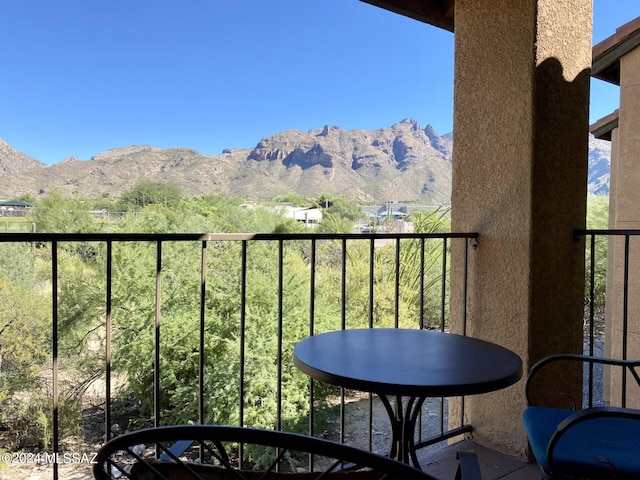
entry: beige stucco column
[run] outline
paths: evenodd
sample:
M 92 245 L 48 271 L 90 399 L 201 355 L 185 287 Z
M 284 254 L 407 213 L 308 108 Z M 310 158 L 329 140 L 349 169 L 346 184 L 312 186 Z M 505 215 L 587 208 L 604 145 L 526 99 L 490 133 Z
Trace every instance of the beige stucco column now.
M 637 130 L 640 123 L 640 48 L 635 48 L 620 58 L 620 92 L 619 127 L 614 132 L 618 136 L 612 136 L 612 143 L 618 150 L 612 156 L 612 180 L 610 213 L 613 229 L 640 229 L 640 169 L 638 168 L 640 156 L 640 135 Z M 616 358 L 640 358 L 640 276 L 640 237 L 630 237 L 629 248 L 627 318 L 628 329 L 627 340 L 627 351 L 623 352 L 624 322 L 624 256 L 625 248 L 623 236 L 613 239 L 614 247 L 608 254 L 613 267 L 613 284 L 608 284 L 607 299 L 608 322 L 611 338 L 607 354 Z M 613 404 L 619 405 L 622 379 L 618 371 L 612 375 L 611 395 L 608 399 Z M 640 409 L 640 400 L 637 395 L 637 386 L 629 390 L 627 401 L 628 406 Z
M 521 355 L 526 373 L 534 362 L 552 352 L 581 352 L 584 281 L 583 242 L 574 241 L 573 231 L 585 225 L 588 136 L 589 69 L 591 62 L 592 0 L 455 0 L 455 76 L 452 231 L 476 231 L 480 233 L 479 247 L 471 251 L 469 264 L 467 334 L 506 346 Z M 499 392 L 465 398 L 465 419 L 475 427 L 473 437 L 479 442 L 525 458 L 528 454 L 526 438 L 520 420 L 525 404 L 522 382 Z M 454 298 L 461 292 L 462 255 L 452 255 L 452 286 Z M 462 305 L 452 301 L 451 328 L 461 330 Z

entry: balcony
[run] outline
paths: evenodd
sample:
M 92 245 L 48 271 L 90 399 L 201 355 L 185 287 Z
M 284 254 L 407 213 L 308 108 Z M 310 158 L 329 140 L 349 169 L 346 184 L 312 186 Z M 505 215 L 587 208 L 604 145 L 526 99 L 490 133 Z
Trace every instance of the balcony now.
M 40 445 L 13 443 L 6 451 L 61 453 L 91 453 L 105 440 L 128 429 L 173 423 L 223 423 L 300 431 L 383 452 L 389 435 L 386 413 L 375 397 L 315 384 L 295 369 L 290 358 L 293 345 L 304 337 L 329 330 L 362 327 L 387 327 L 448 329 L 450 303 L 466 305 L 466 289 L 461 298 L 452 297 L 449 269 L 452 245 L 459 245 L 465 261 L 482 242 L 475 233 L 389 234 L 42 234 L 0 234 L 0 257 L 5 263 L 20 258 L 35 258 L 29 267 L 46 301 L 47 320 L 51 328 L 44 336 L 46 342 L 37 347 L 44 359 L 34 387 L 42 394 L 40 416 L 23 429 L 38 432 Z M 418 428 L 423 466 L 442 478 L 453 478 L 456 445 L 446 446 L 447 442 L 464 440 L 474 429 L 464 421 L 464 403 L 456 419 L 449 415 L 447 398 L 426 401 Z M 539 478 L 536 467 L 475 445 L 479 450 L 485 478 Z M 603 339 L 597 318 L 600 301 L 591 287 L 585 333 L 585 350 L 599 354 Z M 592 287 L 603 272 L 596 270 L 605 237 L 622 234 L 614 231 L 581 231 L 576 236 L 588 236 L 588 251 L 597 254 L 586 261 Z M 71 478 L 63 470 L 74 467 L 74 475 L 88 475 L 91 465 L 41 465 L 38 478 Z M 604 401 L 592 392 L 602 373 L 585 371 L 585 404 Z M 25 400 L 25 392 L 15 391 L 12 404 Z

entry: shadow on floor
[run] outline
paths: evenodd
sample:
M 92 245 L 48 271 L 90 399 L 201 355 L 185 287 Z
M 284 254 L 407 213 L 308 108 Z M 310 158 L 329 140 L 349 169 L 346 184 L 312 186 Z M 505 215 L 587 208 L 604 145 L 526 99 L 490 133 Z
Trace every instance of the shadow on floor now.
M 495 480 L 499 479 L 510 480 L 540 480 L 542 477 L 537 465 L 533 464 L 528 464 L 514 457 L 500 453 L 477 444 L 470 440 L 466 440 L 455 444 L 439 447 L 432 447 L 419 452 L 419 460 L 423 469 L 431 475 L 443 480 L 453 480 L 457 465 L 456 454 L 457 450 L 471 450 L 476 452 L 480 465 L 483 480 Z

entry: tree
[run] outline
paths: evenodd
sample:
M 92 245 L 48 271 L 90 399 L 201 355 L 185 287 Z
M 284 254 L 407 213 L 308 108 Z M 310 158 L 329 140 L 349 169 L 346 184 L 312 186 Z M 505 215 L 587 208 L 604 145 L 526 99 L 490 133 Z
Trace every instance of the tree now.
M 604 309 L 606 293 L 606 285 L 608 238 L 607 236 L 600 235 L 595 237 L 595 248 L 592 253 L 590 237 L 587 237 L 586 252 L 585 256 L 586 260 L 585 270 L 586 276 L 585 289 L 585 298 L 589 298 L 591 285 L 591 256 L 594 256 L 593 282 L 594 298 L 594 304 L 595 310 L 600 310 Z M 587 200 L 587 215 L 586 224 L 588 229 L 608 229 L 609 202 L 609 197 L 604 195 L 590 195 Z
M 246 350 L 244 387 L 245 423 L 251 426 L 273 428 L 275 424 L 277 383 L 278 333 L 278 294 L 277 245 L 269 243 L 251 244 L 247 268 L 250 275 L 247 285 L 246 328 L 243 335 L 239 314 L 241 301 L 240 294 L 239 245 L 227 242 L 212 243 L 209 248 L 205 330 L 205 374 L 206 422 L 238 424 L 240 354 L 241 338 L 245 339 Z M 197 408 L 193 401 L 197 397 L 199 356 L 199 275 L 190 267 L 198 263 L 199 250 L 192 245 L 176 244 L 163 248 L 161 355 L 161 422 L 186 423 L 197 420 Z M 126 373 L 130 388 L 140 400 L 143 419 L 153 414 L 153 370 L 149 367 L 154 355 L 153 289 L 155 284 L 153 251 L 149 245 L 124 245 L 120 251 L 114 279 L 114 295 L 119 301 L 114 305 L 115 339 L 114 368 Z M 293 345 L 308 334 L 309 297 L 308 266 L 295 248 L 287 248 L 284 256 L 286 293 L 284 299 L 282 326 L 282 358 L 290 361 Z M 282 388 L 288 393 L 282 400 L 282 417 L 293 429 L 306 414 L 308 380 L 288 363 L 283 367 Z M 317 304 L 315 318 L 318 329 L 327 329 L 327 323 L 339 315 Z
M 176 207 L 181 200 L 183 196 L 181 188 L 177 185 L 173 184 L 164 184 L 147 179 L 141 179 L 129 190 L 123 193 L 121 197 L 121 201 L 126 210 L 142 208 L 148 205 L 155 204 L 163 205 L 167 207 Z
M 340 196 L 325 194 L 316 199 L 315 203 L 318 207 L 323 209 L 323 213 L 327 213 L 336 217 L 340 217 L 345 218 L 353 222 L 359 219 L 365 218 L 364 212 L 359 204 L 353 201 L 349 200 L 345 196 Z
M 199 354 L 200 280 L 198 268 L 201 252 L 199 243 L 166 242 L 162 247 L 161 338 L 161 422 L 186 423 L 197 420 L 197 406 Z M 116 243 L 113 248 L 112 296 L 113 300 L 113 371 L 125 374 L 129 383 L 123 395 L 135 394 L 141 405 L 140 424 L 154 414 L 153 383 L 155 289 L 155 243 Z M 208 242 L 205 343 L 205 393 L 207 422 L 238 423 L 240 355 L 240 244 L 232 242 Z M 278 340 L 278 242 L 251 243 L 247 265 L 248 273 L 245 340 L 247 349 L 245 361 L 245 422 L 255 426 L 274 427 L 276 409 Z M 59 275 L 60 351 L 65 365 L 72 368 L 78 385 L 104 370 L 104 351 L 94 349 L 104 342 L 105 257 L 103 248 L 96 247 L 94 259 L 79 257 L 72 251 L 61 254 Z M 237 228 L 240 232 L 259 224 L 270 230 L 299 228 L 295 222 L 288 224 L 274 211 L 267 209 L 247 209 L 222 197 L 186 200 L 179 209 L 150 204 L 138 215 L 128 217 L 116 226 L 127 231 L 211 231 L 219 227 Z M 309 265 L 303 249 L 287 242 L 284 254 L 284 278 L 283 359 L 290 359 L 293 345 L 309 333 Z M 287 392 L 282 405 L 283 422 L 291 430 L 302 424 L 308 411 L 307 378 L 288 364 L 283 366 L 282 385 Z M 318 331 L 328 329 L 327 325 L 340 317 L 334 306 L 319 298 L 315 307 L 315 319 Z M 322 394 L 318 392 L 317 400 L 322 402 Z
M 33 204 L 36 202 L 36 198 L 31 194 L 29 193 L 25 193 L 27 194 L 20 195 L 17 199 L 17 200 L 31 204 Z
M 90 214 L 91 206 L 87 199 L 64 197 L 59 191 L 54 190 L 45 197 L 38 201 L 35 206 L 35 218 L 37 231 L 41 232 L 76 233 L 84 233 L 96 231 L 97 226 Z
M 47 360 L 50 356 L 50 329 L 51 323 L 50 300 L 38 285 L 34 255 L 29 245 L 23 244 L 12 245 L 3 243 L 0 247 L 0 405 L 0 423 L 4 429 L 9 431 L 10 437 L 23 439 L 29 442 L 40 442 L 44 444 L 49 440 L 48 431 L 42 428 L 42 423 L 34 422 L 34 417 L 42 415 L 41 419 L 47 419 L 41 401 L 45 396 L 41 376 Z

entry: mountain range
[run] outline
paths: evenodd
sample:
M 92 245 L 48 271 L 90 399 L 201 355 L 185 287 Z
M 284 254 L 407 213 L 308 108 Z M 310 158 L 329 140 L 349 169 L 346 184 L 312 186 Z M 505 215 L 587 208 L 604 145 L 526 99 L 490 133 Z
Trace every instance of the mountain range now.
M 85 161 L 73 157 L 49 166 L 16 150 L 0 139 L 0 199 L 11 199 L 26 195 L 37 197 L 56 189 L 66 195 L 77 194 L 90 197 L 117 197 L 142 178 L 179 185 L 186 196 L 219 193 L 248 198 L 271 198 L 280 194 L 297 193 L 306 197 L 326 193 L 341 194 L 356 201 L 403 201 L 434 205 L 449 203 L 451 191 L 452 134 L 438 135 L 429 124 L 423 129 L 415 120 L 406 119 L 389 127 L 375 130 L 344 130 L 334 126 L 306 132 L 287 130 L 262 139 L 253 149 L 226 149 L 219 155 L 205 155 L 188 148 L 163 149 L 140 145 L 110 149 Z M 589 141 L 589 193 L 608 193 L 610 161 L 610 143 L 591 137 Z

